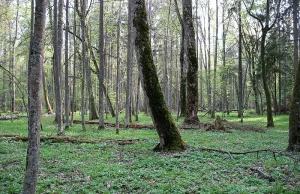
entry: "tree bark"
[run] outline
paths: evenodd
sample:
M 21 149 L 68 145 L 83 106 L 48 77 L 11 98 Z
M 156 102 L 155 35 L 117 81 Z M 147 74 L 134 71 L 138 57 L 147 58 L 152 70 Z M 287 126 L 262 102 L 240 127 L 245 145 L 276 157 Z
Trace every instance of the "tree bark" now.
M 65 34 L 65 129 L 68 129 L 69 127 L 69 122 L 70 104 L 70 94 L 69 75 L 69 54 L 69 43 L 68 45 L 69 38 L 68 34 L 69 28 L 69 0 L 66 0 L 66 24 L 65 29 L 66 27 Z
M 55 89 L 56 111 L 55 109 L 56 117 L 56 121 L 58 125 L 58 130 L 57 134 L 59 135 L 63 133 L 63 129 L 62 108 L 62 98 L 61 79 L 62 69 L 61 60 L 62 52 L 61 54 L 62 48 L 61 49 L 62 43 L 62 0 L 59 0 L 59 6 L 57 9 L 57 0 L 54 0 L 54 25 L 53 23 L 54 29 L 53 35 L 54 55 L 54 67 L 55 73 L 54 71 Z
M 120 72 L 120 34 L 121 12 L 121 4 L 120 2 L 119 15 L 118 21 L 117 34 L 117 65 L 116 88 L 116 134 L 119 134 L 119 116 L 120 110 L 119 112 L 120 106 Z
M 214 87 L 213 92 L 213 105 L 212 109 L 211 118 L 215 118 L 216 104 L 216 78 L 217 62 L 217 56 L 218 52 L 217 54 L 218 44 L 218 0 L 216 0 L 216 28 L 215 43 L 214 64 L 214 76 L 213 89 Z
M 294 45 L 294 54 L 293 52 L 294 59 L 293 64 L 294 62 L 294 77 L 296 80 L 296 74 L 298 66 L 298 41 L 299 37 L 298 26 L 298 14 L 299 0 L 293 0 L 293 35 L 294 41 L 293 39 Z
M 46 0 L 36 0 L 35 17 L 34 31 L 34 35 L 32 40 L 32 47 L 30 51 L 29 78 L 28 76 L 29 84 L 29 106 L 28 133 L 28 144 L 26 162 L 26 166 L 25 175 L 22 194 L 34 194 L 36 190 L 38 171 L 39 152 L 40 146 L 40 134 L 41 124 L 40 120 L 41 114 L 41 95 L 42 73 L 43 58 L 45 33 L 46 9 Z
M 81 23 L 82 41 L 82 71 L 81 94 L 81 111 L 82 129 L 84 131 L 86 131 L 85 124 L 85 117 L 84 119 L 85 111 L 85 88 L 86 70 L 86 29 L 85 25 L 86 9 L 86 1 L 84 0 L 82 0 L 81 11 Z
M 132 90 L 132 51 L 133 49 L 132 44 L 133 46 L 132 37 L 132 10 L 130 1 L 128 1 L 128 29 L 127 48 L 127 72 L 126 97 L 126 103 L 125 122 L 125 126 L 128 126 L 131 119 L 131 110 L 130 112 L 131 107 L 131 103 L 132 99 L 131 100 Z
M 182 1 L 183 9 L 183 20 L 185 35 L 185 45 L 184 43 L 187 59 L 188 64 L 187 79 L 187 112 L 185 118 L 184 123 L 195 124 L 199 123 L 199 119 L 197 115 L 198 111 L 198 63 L 196 55 L 195 36 L 192 14 L 192 1 L 190 0 L 184 0 Z
M 157 75 L 156 70 L 153 59 L 149 35 L 149 27 L 147 19 L 147 15 L 144 0 L 132 0 L 133 4 L 133 25 L 136 30 L 136 34 L 135 43 L 136 48 L 138 65 L 140 65 L 143 76 L 144 89 L 149 99 L 149 104 L 154 122 L 155 123 L 160 140 L 160 143 L 153 150 L 160 151 L 182 151 L 186 149 L 186 145 L 183 141 L 173 118 L 165 103 L 164 98 L 159 82 Z
M 243 122 L 243 83 L 242 79 L 243 77 L 242 60 L 242 28 L 241 11 L 241 1 L 239 1 L 238 4 L 238 26 L 239 30 L 238 47 L 238 84 L 238 117 L 242 118 L 241 119 L 241 122 Z
M 43 89 L 44 96 L 47 112 L 47 114 L 53 114 L 53 111 L 49 100 L 49 96 L 48 92 L 46 79 L 45 74 L 45 70 L 43 65 L 42 68 L 42 73 Z
M 180 116 L 185 117 L 187 112 L 187 105 L 186 88 L 186 68 L 186 64 L 184 48 L 184 43 L 185 33 L 183 21 L 178 8 L 177 0 L 174 0 L 176 13 L 181 25 L 181 37 L 180 62 Z
M 296 0 L 293 3 L 293 7 L 294 33 L 294 66 L 297 62 L 298 64 L 299 65 L 293 68 L 298 71 L 296 71 L 296 72 L 292 99 L 290 107 L 289 122 L 289 137 L 288 146 L 287 150 L 292 151 L 300 152 L 300 92 L 299 94 L 300 88 L 300 63 L 298 60 L 298 41 L 296 41 L 298 36 L 297 30 L 298 20 L 297 10 L 298 6 L 298 1 Z
M 103 28 L 103 19 L 104 15 L 103 4 L 104 3 L 103 0 L 100 0 L 100 4 L 99 11 L 100 11 L 99 16 L 99 54 L 100 60 L 99 75 L 98 80 L 99 78 L 99 124 L 98 129 L 101 129 L 105 127 L 104 124 L 104 100 L 103 96 L 104 90 L 104 56 L 105 58 L 104 51 L 104 38 L 103 33 L 104 35 Z

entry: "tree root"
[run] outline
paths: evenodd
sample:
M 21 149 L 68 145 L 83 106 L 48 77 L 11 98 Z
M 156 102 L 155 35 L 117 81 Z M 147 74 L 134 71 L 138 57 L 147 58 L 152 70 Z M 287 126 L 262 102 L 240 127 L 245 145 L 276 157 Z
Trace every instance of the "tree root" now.
M 124 140 L 104 139 L 89 139 L 79 138 L 75 138 L 64 136 L 41 136 L 40 139 L 41 142 L 47 141 L 51 141 L 53 143 L 72 143 L 76 144 L 85 143 L 89 143 L 93 144 L 100 143 L 115 143 L 119 145 L 127 145 L 134 144 L 141 141 L 145 142 L 149 140 L 147 139 L 130 139 Z M 2 138 L 18 141 L 28 141 L 28 137 L 26 136 L 21 136 L 9 134 L 1 134 L 0 137 L 4 137 Z

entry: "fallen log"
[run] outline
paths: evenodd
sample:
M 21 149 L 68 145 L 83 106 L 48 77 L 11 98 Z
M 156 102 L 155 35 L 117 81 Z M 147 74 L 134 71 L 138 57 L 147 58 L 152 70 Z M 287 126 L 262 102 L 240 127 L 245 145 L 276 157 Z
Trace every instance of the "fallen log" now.
M 147 128 L 150 129 L 154 129 L 154 126 L 152 125 L 143 125 L 135 124 L 131 124 L 127 126 L 129 127 L 128 128 L 137 129 Z M 100 122 L 92 121 L 86 121 L 85 124 L 96 125 L 100 124 L 98 123 Z M 105 122 L 104 125 L 108 127 L 114 127 L 117 125 L 114 123 L 109 123 Z M 74 120 L 73 123 L 76 124 L 80 124 L 83 123 L 79 120 Z M 120 124 L 120 128 L 127 128 L 125 125 L 126 124 Z
M 40 141 L 42 142 L 46 141 L 50 141 L 53 143 L 72 143 L 76 144 L 85 143 L 89 143 L 93 144 L 100 143 L 115 143 L 119 145 L 128 145 L 143 141 L 144 142 L 148 141 L 148 139 L 127 139 L 123 140 L 113 139 L 90 139 L 80 138 L 76 138 L 65 136 L 40 136 Z M 0 137 L 7 138 L 5 139 L 9 138 L 10 140 L 21 141 L 28 141 L 28 137 L 26 136 L 22 136 L 10 134 L 0 134 Z
M 27 118 L 27 116 L 20 116 L 12 115 L 14 116 L 9 115 L 7 116 L 0 116 L 0 120 L 12 120 L 22 118 Z

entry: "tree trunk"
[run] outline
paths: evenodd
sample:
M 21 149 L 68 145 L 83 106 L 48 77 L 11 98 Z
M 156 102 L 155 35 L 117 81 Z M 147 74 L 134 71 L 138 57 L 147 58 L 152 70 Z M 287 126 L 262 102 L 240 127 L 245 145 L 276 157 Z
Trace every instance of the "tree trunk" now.
M 120 97 L 120 32 L 121 12 L 121 4 L 120 2 L 119 16 L 118 20 L 117 39 L 117 68 L 116 85 L 116 134 L 119 134 L 119 119 Z
M 208 112 L 211 113 L 211 82 L 211 42 L 210 37 L 211 25 L 210 6 L 210 2 L 208 2 L 208 54 L 207 61 L 208 59 L 207 66 L 207 90 L 208 106 Z
M 262 32 L 261 49 L 261 55 L 260 59 L 262 68 L 262 74 L 263 86 L 265 94 L 267 106 L 267 127 L 274 127 L 274 125 L 272 113 L 272 106 L 271 95 L 267 81 L 266 73 L 265 56 L 265 44 L 266 36 L 268 31 L 265 29 L 263 29 Z
M 133 0 L 133 25 L 136 29 L 136 33 L 135 44 L 136 48 L 138 65 L 140 65 L 143 75 L 144 89 L 149 99 L 149 104 L 154 122 L 155 123 L 160 140 L 160 143 L 153 150 L 160 151 L 181 151 L 186 149 L 186 145 L 183 141 L 172 116 L 166 105 L 159 82 L 157 75 L 156 70 L 153 59 L 150 42 L 149 35 L 149 28 L 147 20 L 147 15 L 144 0 Z
M 61 49 L 62 43 L 62 5 L 62 0 L 59 0 L 59 6 L 57 9 L 57 0 L 54 0 L 54 25 L 53 23 L 54 29 L 53 35 L 54 41 L 54 67 L 55 73 L 54 71 L 55 86 L 55 90 L 56 110 L 55 109 L 56 117 L 56 121 L 58 125 L 58 130 L 57 134 L 59 135 L 63 133 L 63 129 L 62 108 L 62 94 L 61 81 L 62 67 L 61 60 L 62 52 L 61 54 L 62 48 Z
M 105 127 L 104 124 L 104 100 L 103 96 L 104 90 L 104 56 L 105 58 L 104 51 L 104 41 L 103 18 L 104 17 L 103 0 L 100 0 L 100 4 L 99 11 L 100 11 L 99 16 L 99 54 L 100 60 L 99 75 L 98 80 L 99 78 L 99 124 L 98 129 L 102 129 Z
M 238 117 L 242 118 L 241 119 L 241 122 L 243 122 L 243 85 L 242 77 L 243 79 L 242 61 L 242 28 L 241 11 L 241 1 L 239 1 L 238 6 L 239 7 L 238 16 L 239 23 L 238 24 L 239 31 L 238 46 L 238 67 Z
M 86 29 L 85 25 L 86 7 L 86 1 L 84 0 L 82 0 L 81 11 L 81 23 L 82 41 L 82 71 L 81 96 L 81 111 L 82 129 L 84 131 L 86 131 L 85 122 L 85 117 L 84 119 L 85 111 L 85 87 L 86 67 Z
M 288 146 L 287 150 L 292 151 L 300 152 L 300 99 L 300 92 L 299 94 L 300 88 L 300 63 L 298 60 L 298 40 L 297 42 L 298 36 L 298 31 L 297 27 L 298 23 L 298 14 L 297 16 L 298 1 L 294 1 L 293 4 L 293 9 L 294 31 L 294 65 L 298 63 L 298 66 L 294 66 L 295 72 L 296 72 L 292 99 L 290 107 L 289 122 L 289 139 Z
M 298 66 L 298 41 L 299 37 L 298 26 L 298 14 L 299 0 L 294 0 L 293 3 L 293 30 L 294 52 L 293 54 L 294 58 L 294 62 L 293 60 L 294 66 L 294 79 L 296 76 L 296 74 Z
M 132 10 L 130 1 L 128 1 L 128 29 L 127 48 L 127 81 L 126 88 L 126 104 L 125 121 L 125 125 L 127 128 L 131 119 L 131 110 L 130 112 L 131 107 L 131 103 L 132 99 L 131 100 L 132 90 L 132 48 L 133 50 L 132 44 L 133 46 L 132 37 Z
M 47 114 L 53 114 L 53 111 L 50 103 L 49 98 L 48 92 L 46 79 L 45 74 L 44 64 L 42 67 L 42 73 L 43 89 L 44 97 L 46 106 Z
M 213 106 L 211 116 L 211 118 L 215 118 L 216 104 L 216 78 L 217 62 L 217 57 L 218 41 L 218 0 L 216 0 L 216 28 L 215 45 L 214 63 L 214 79 L 213 88 L 214 86 L 213 93 Z
M 186 68 L 186 63 L 184 51 L 185 33 L 183 21 L 181 16 L 180 15 L 179 9 L 178 7 L 177 0 L 174 0 L 176 13 L 181 25 L 181 41 L 180 60 L 180 116 L 185 117 L 187 112 L 187 107 L 186 88 Z
M 73 36 L 73 67 L 73 83 L 72 100 L 72 109 L 71 120 L 71 124 L 72 124 L 74 119 L 75 105 L 76 88 L 76 68 L 77 58 L 77 54 L 76 37 L 77 30 L 76 25 L 76 13 L 74 10 L 73 15 L 74 18 L 73 25 L 74 23 L 73 28 L 74 33 Z
M 184 0 L 182 1 L 183 9 L 183 20 L 185 35 L 185 48 L 187 59 L 188 64 L 187 79 L 187 112 L 185 118 L 184 123 L 199 123 L 199 119 L 197 115 L 198 111 L 198 63 L 196 55 L 195 37 L 194 26 L 193 28 L 192 7 L 192 1 L 190 0 Z
M 32 41 L 32 47 L 30 51 L 29 78 L 28 76 L 29 84 L 29 106 L 28 131 L 28 144 L 26 162 L 26 166 L 25 175 L 22 194 L 34 194 L 36 190 L 38 171 L 39 154 L 40 144 L 40 134 L 41 124 L 40 120 L 41 114 L 41 95 L 42 73 L 43 59 L 45 32 L 46 10 L 46 0 L 37 0 L 36 3 L 35 15 L 34 34 Z
M 69 127 L 69 122 L 70 104 L 70 94 L 69 77 L 69 57 L 68 59 L 69 53 L 69 47 L 68 43 L 69 39 L 68 33 L 69 29 L 69 0 L 66 0 L 66 13 L 65 38 L 65 129 L 68 129 Z

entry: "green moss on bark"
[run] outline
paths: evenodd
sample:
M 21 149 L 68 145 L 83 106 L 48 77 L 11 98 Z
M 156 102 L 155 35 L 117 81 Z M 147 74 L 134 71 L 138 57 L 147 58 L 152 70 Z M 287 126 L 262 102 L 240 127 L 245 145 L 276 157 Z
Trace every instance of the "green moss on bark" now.
M 159 151 L 181 151 L 187 149 L 183 141 L 173 118 L 171 114 L 166 105 L 162 91 L 160 86 L 155 67 L 152 54 L 149 36 L 149 26 L 147 20 L 147 16 L 145 6 L 145 2 L 142 0 L 133 0 L 134 4 L 133 8 L 134 14 L 133 21 L 133 25 L 136 30 L 135 44 L 136 48 L 138 63 L 140 65 L 143 76 L 144 88 L 149 100 L 149 106 L 151 110 L 152 116 L 155 123 L 160 140 L 160 144 L 153 149 Z

